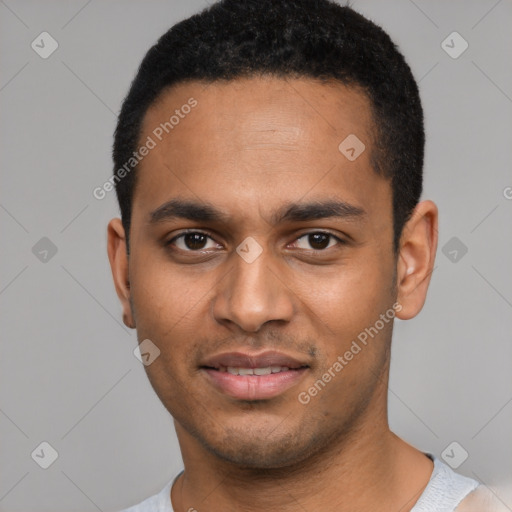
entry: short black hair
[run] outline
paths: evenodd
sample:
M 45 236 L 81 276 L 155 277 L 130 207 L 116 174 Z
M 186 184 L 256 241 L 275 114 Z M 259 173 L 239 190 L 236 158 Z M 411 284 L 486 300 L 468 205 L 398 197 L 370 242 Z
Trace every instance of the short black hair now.
M 116 191 L 127 240 L 128 253 L 132 205 L 136 180 L 136 166 L 121 179 L 116 174 L 130 159 L 138 146 L 144 117 L 148 109 L 163 92 L 173 85 L 190 81 L 215 82 L 262 75 L 334 81 L 361 89 L 370 100 L 375 132 L 371 155 L 372 166 L 377 174 L 390 179 L 393 199 L 394 250 L 398 249 L 402 230 L 419 200 L 422 190 L 422 175 L 425 139 L 422 108 L 417 85 L 405 59 L 384 30 L 352 9 L 329 0 L 222 0 L 199 13 L 179 22 L 163 35 L 144 57 L 121 108 L 114 137 L 113 154 Z

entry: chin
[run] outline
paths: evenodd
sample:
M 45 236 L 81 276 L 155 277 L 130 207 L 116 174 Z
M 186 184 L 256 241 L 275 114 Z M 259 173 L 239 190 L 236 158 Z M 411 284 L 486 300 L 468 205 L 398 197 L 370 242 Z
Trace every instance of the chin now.
M 325 452 L 330 446 L 333 438 L 324 431 L 320 433 L 307 432 L 303 425 L 297 425 L 297 429 L 292 429 L 287 425 L 287 432 L 282 432 L 278 427 L 269 432 L 264 429 L 257 431 L 250 432 L 245 429 L 239 430 L 228 427 L 220 438 L 214 438 L 210 435 L 203 437 L 196 430 L 196 437 L 206 449 L 217 457 L 240 468 L 257 470 L 286 469 L 288 473 L 293 466 L 303 464 L 305 460 Z
M 298 463 L 304 458 L 304 453 L 294 447 L 288 446 L 281 444 L 274 446 L 269 446 L 269 444 L 264 442 L 249 445 L 243 440 L 229 447 L 219 446 L 210 446 L 207 448 L 219 458 L 235 465 L 241 468 L 252 469 L 278 469 L 285 468 Z

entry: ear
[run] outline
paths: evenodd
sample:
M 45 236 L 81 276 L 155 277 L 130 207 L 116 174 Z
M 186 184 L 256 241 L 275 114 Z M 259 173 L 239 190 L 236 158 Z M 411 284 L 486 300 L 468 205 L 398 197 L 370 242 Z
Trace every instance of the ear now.
M 123 321 L 127 327 L 135 328 L 135 322 L 130 302 L 129 262 L 126 250 L 126 241 L 125 232 L 120 218 L 116 218 L 109 221 L 107 233 L 108 238 L 107 245 L 108 255 L 109 259 L 116 291 L 122 305 L 123 311 Z
M 397 268 L 397 288 L 398 294 L 397 299 L 403 308 L 395 313 L 397 317 L 404 320 L 412 318 L 420 312 L 424 304 L 434 264 L 438 240 L 438 211 L 436 205 L 430 200 L 419 202 L 411 217 L 405 225 L 401 236 Z

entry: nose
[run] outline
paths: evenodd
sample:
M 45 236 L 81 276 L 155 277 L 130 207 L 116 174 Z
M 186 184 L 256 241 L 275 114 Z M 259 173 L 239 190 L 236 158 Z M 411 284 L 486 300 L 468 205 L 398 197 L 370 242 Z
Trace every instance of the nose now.
M 280 273 L 274 257 L 268 250 L 264 250 L 254 261 L 243 259 L 236 251 L 232 255 L 232 267 L 221 281 L 213 302 L 213 314 L 217 322 L 224 324 L 235 325 L 244 331 L 253 333 L 259 331 L 262 326 L 270 321 L 281 322 L 289 322 L 293 316 L 294 308 L 293 292 L 288 287 L 281 272 Z

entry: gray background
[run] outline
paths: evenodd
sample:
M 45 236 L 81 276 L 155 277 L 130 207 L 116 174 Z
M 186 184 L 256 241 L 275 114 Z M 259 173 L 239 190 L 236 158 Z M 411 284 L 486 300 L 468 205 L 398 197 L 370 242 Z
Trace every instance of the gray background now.
M 142 367 L 132 352 L 137 343 L 135 332 L 124 327 L 106 256 L 106 223 L 118 213 L 113 192 L 100 202 L 92 197 L 92 190 L 103 183 L 111 171 L 110 151 L 116 116 L 133 75 L 145 52 L 173 23 L 207 5 L 204 1 L 24 1 L 0 0 L 1 73 L 0 78 L 2 187 L 0 193 L 1 251 L 0 302 L 3 334 L 0 363 L 1 511 L 111 511 L 132 504 L 159 490 L 182 466 L 171 419 L 151 389 Z M 427 305 L 415 320 L 396 324 L 390 386 L 390 422 L 395 432 L 411 443 L 440 457 L 447 445 L 456 440 L 470 455 L 457 471 L 486 483 L 512 511 L 512 383 L 511 376 L 512 241 L 510 223 L 512 204 L 511 148 L 512 72 L 510 64 L 512 7 L 511 0 L 453 1 L 353 1 L 354 7 L 383 26 L 400 46 L 419 81 L 426 115 L 427 137 L 424 198 L 432 198 L 440 207 L 440 244 Z M 42 31 L 48 31 L 60 46 L 48 59 L 42 59 L 30 46 Z M 48 441 L 60 455 L 45 471 L 30 456 L 42 441 Z M 469 48 L 455 60 L 440 45 L 455 30 L 469 43 Z M 31 250 L 45 236 L 58 248 L 42 262 Z

